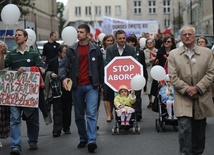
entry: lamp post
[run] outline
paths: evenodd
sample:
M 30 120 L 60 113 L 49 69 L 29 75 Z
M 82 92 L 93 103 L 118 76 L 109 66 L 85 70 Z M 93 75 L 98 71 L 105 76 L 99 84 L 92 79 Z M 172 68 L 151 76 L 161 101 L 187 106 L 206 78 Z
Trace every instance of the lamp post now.
M 192 0 L 190 0 L 190 24 L 193 24 L 192 19 Z

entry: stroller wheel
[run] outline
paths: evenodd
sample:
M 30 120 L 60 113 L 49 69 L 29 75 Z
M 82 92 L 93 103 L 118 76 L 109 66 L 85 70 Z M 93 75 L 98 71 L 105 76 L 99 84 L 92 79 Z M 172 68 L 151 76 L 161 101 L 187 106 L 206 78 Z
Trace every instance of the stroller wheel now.
M 137 133 L 140 134 L 140 127 L 137 127 L 136 130 Z
M 162 127 L 163 132 L 166 132 L 166 127 L 165 122 L 163 122 Z
M 112 128 L 112 135 L 116 134 L 115 133 L 115 128 Z
M 159 132 L 160 131 L 160 127 L 159 120 L 157 118 L 155 121 L 156 131 Z
M 116 128 L 116 131 L 119 136 L 120 133 L 120 129 L 118 128 Z
M 132 133 L 135 134 L 135 127 L 132 128 Z

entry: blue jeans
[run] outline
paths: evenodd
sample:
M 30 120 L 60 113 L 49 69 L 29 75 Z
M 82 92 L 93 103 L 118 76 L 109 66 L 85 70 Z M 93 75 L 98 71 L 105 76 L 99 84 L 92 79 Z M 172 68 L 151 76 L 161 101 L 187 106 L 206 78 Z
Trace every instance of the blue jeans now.
M 10 107 L 11 114 L 10 115 L 10 127 L 11 145 L 11 149 L 16 148 L 20 150 L 21 150 L 21 113 L 22 109 L 18 107 Z M 28 143 L 31 144 L 35 143 L 35 145 L 38 141 L 39 129 L 39 118 L 38 109 L 35 109 L 35 111 L 29 120 L 26 120 L 27 127 L 27 131 L 28 139 L 29 137 Z
M 88 143 L 96 142 L 97 130 L 97 116 L 98 96 L 98 89 L 94 89 L 92 85 L 85 85 L 83 86 L 79 86 L 75 89 L 72 90 L 72 94 L 74 107 L 75 113 L 75 120 L 78 130 L 79 135 L 80 137 L 80 141 L 88 141 Z M 85 116 L 86 114 L 87 126 L 87 132 L 86 129 L 86 125 Z

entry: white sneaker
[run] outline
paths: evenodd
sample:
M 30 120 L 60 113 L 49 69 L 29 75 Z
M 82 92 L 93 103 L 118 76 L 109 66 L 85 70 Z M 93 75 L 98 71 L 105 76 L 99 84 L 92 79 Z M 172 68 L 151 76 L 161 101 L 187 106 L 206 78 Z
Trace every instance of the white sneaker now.
M 172 120 L 174 118 L 172 116 L 168 116 L 167 119 Z
M 173 119 L 177 119 L 177 117 L 175 116 L 173 116 Z

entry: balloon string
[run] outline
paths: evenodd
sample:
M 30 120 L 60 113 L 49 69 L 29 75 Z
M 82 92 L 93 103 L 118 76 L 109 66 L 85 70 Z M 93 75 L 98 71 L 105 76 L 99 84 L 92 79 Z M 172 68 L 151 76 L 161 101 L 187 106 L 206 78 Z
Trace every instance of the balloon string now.
M 8 26 L 7 24 L 4 36 L 4 43 L 5 41 L 5 40 L 8 28 Z

